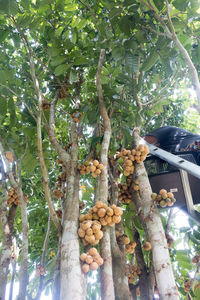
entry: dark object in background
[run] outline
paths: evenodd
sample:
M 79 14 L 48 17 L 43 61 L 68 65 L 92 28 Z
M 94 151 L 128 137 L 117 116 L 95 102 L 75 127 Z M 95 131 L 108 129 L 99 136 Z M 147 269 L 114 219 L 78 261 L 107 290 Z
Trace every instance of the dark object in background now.
M 200 151 L 200 135 L 193 134 L 181 128 L 173 126 L 166 126 L 159 128 L 149 133 L 142 137 L 149 143 L 154 144 L 162 149 L 167 151 L 169 152 L 190 151 Z M 197 147 L 192 147 L 195 146 L 195 142 Z

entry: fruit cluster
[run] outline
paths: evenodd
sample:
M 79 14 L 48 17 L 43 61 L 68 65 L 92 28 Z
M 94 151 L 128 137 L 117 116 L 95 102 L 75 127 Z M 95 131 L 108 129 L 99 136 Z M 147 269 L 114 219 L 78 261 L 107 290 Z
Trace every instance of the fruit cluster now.
M 8 199 L 7 204 L 8 206 L 12 204 L 12 203 L 18 206 L 21 206 L 20 199 L 18 197 L 17 193 L 14 188 L 10 188 L 8 192 Z M 23 196 L 26 203 L 30 202 L 29 201 L 27 194 L 24 193 Z
M 122 204 L 129 204 L 131 201 L 132 196 L 131 193 L 130 187 L 128 185 L 121 183 L 118 185 L 119 189 L 120 189 L 118 194 L 119 200 Z
M 131 150 L 124 149 L 120 152 L 117 152 L 116 154 L 116 158 L 122 158 L 123 162 L 123 167 L 124 175 L 127 176 L 134 173 L 134 162 L 137 163 L 139 163 L 145 160 L 148 153 L 149 153 L 149 149 L 147 145 L 139 145 L 139 146 Z
M 42 101 L 42 108 L 44 111 L 48 111 L 49 110 L 51 105 L 49 101 L 45 99 Z
M 92 176 L 95 178 L 100 174 L 103 169 L 103 164 L 100 164 L 98 160 L 93 160 L 89 162 L 87 161 L 83 164 L 78 165 L 78 170 L 79 168 L 80 172 L 81 175 L 88 174 L 92 173 Z
M 138 179 L 134 179 L 134 186 L 133 187 L 134 191 L 139 191 L 140 187 L 139 189 L 139 184 Z
M 196 264 L 198 264 L 200 261 L 200 255 L 196 254 L 198 255 L 196 255 L 192 258 L 192 262 Z
M 145 251 L 150 251 L 152 247 L 151 248 L 151 243 L 147 241 L 148 242 L 144 242 L 143 245 L 143 247 Z
M 82 253 L 80 257 L 80 260 L 83 262 L 82 269 L 83 272 L 86 273 L 90 270 L 97 270 L 99 266 L 101 266 L 103 264 L 103 260 L 99 253 L 98 252 L 96 248 L 90 248 L 88 252 L 86 253 Z
M 82 117 L 82 113 L 78 111 L 75 111 L 72 115 L 73 121 L 76 123 L 80 123 L 81 117 Z
M 130 243 L 126 245 L 125 250 L 127 255 L 129 252 L 129 254 L 133 254 L 135 251 L 136 243 L 137 242 L 134 241 L 130 242 Z
M 126 245 L 130 244 L 130 240 L 128 236 L 124 234 L 123 235 L 119 235 L 119 233 L 118 231 L 115 232 L 118 232 L 118 234 L 116 234 L 118 244 Z
M 166 236 L 168 247 L 172 247 L 174 240 L 172 236 L 168 234 L 164 235 Z
M 152 199 L 156 202 L 155 203 L 163 208 L 167 207 L 168 206 L 173 206 L 173 205 L 176 201 L 175 197 L 174 199 L 174 194 L 172 192 L 168 192 L 164 189 L 161 189 L 159 193 L 159 194 L 154 193 L 151 195 Z
M 9 163 L 10 161 L 12 163 L 14 160 L 12 152 L 8 151 L 9 152 L 5 152 L 6 157 Z
M 129 284 L 133 284 L 138 276 L 142 273 L 139 267 L 134 265 L 132 266 L 129 264 L 127 264 L 125 269 L 125 273 L 128 278 L 128 282 Z
M 184 290 L 187 294 L 188 293 L 191 287 L 191 281 L 189 280 L 185 282 L 184 283 Z
M 102 239 L 103 235 L 103 233 L 101 230 L 101 224 L 99 221 L 95 220 L 85 220 L 80 223 L 80 227 L 78 230 L 78 234 L 79 236 L 82 240 L 83 245 L 85 246 L 89 244 L 93 245 L 97 245 L 98 244 L 100 239 Z
M 39 264 L 36 269 L 36 275 L 39 276 L 41 275 L 44 276 L 46 272 L 45 268 L 40 264 Z
M 103 237 L 103 233 L 101 230 L 101 226 L 105 226 L 107 225 L 112 226 L 115 224 L 119 223 L 121 220 L 121 216 L 123 212 L 121 208 L 115 205 L 108 206 L 104 203 L 101 201 L 97 201 L 95 206 L 89 210 L 87 214 L 81 214 L 79 218 L 80 223 L 80 227 L 78 231 L 79 236 L 82 238 L 83 245 L 87 245 L 88 243 L 94 245 L 98 244 L 99 240 Z
M 53 196 L 57 199 L 58 199 L 62 198 L 63 194 L 61 190 L 60 189 L 56 189 L 54 190 L 53 191 Z
M 57 211 L 56 209 L 56 214 L 58 218 L 62 219 L 62 211 L 63 210 L 59 209 Z

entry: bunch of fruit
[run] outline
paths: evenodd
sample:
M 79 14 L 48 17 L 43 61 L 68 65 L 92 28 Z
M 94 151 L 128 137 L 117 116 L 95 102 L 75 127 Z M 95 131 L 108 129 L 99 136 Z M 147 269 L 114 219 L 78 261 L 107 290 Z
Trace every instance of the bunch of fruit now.
M 122 183 L 121 182 L 118 186 L 120 190 L 119 191 L 118 195 L 119 197 L 119 201 L 124 204 L 129 204 L 131 202 L 131 198 L 132 198 L 131 192 L 128 186 Z
M 125 273 L 127 277 L 128 275 L 128 282 L 129 284 L 133 284 L 138 276 L 141 274 L 141 271 L 139 267 L 134 265 L 132 266 L 129 264 L 127 264 L 125 269 Z
M 151 195 L 152 199 L 156 202 L 155 203 L 163 208 L 167 207 L 168 206 L 173 206 L 173 205 L 176 201 L 175 197 L 174 199 L 174 194 L 172 192 L 168 192 L 164 189 L 161 189 L 159 193 L 159 194 L 154 193 Z
M 150 251 L 152 247 L 151 248 L 151 243 L 147 241 L 148 242 L 144 242 L 143 245 L 143 247 L 145 251 Z
M 12 163 L 14 160 L 12 152 L 8 151 L 9 152 L 5 152 L 6 157 L 9 163 L 10 161 Z
M 134 191 L 139 191 L 140 187 L 139 189 L 139 184 L 138 179 L 134 179 L 134 186 L 133 187 Z
M 192 262 L 196 264 L 198 264 L 200 261 L 200 255 L 196 254 L 198 255 L 196 255 L 192 258 Z
M 82 113 L 78 111 L 75 111 L 72 115 L 73 121 L 77 123 L 81 123 L 80 122 L 82 116 Z
M 100 164 L 98 160 L 93 160 L 89 162 L 87 162 L 87 161 L 83 164 L 78 165 L 78 169 L 80 170 L 80 174 L 85 175 L 83 174 L 88 174 L 92 173 L 92 176 L 95 178 L 100 174 L 103 169 L 103 164 Z
M 56 209 L 56 214 L 58 218 L 62 219 L 62 211 L 63 210 L 59 209 L 57 211 Z
M 167 241 L 168 247 L 172 247 L 174 240 L 172 236 L 168 234 L 165 234 Z
M 83 262 L 82 269 L 83 272 L 86 273 L 90 270 L 97 270 L 99 266 L 101 266 L 103 264 L 103 260 L 99 253 L 98 252 L 96 248 L 90 248 L 88 252 L 86 253 L 82 253 L 80 256 L 80 260 Z
M 103 235 L 103 233 L 101 230 L 101 224 L 99 221 L 95 220 L 85 220 L 80 223 L 80 227 L 78 230 L 78 234 L 79 236 L 82 240 L 83 245 L 85 246 L 89 244 L 93 245 L 97 245 L 98 244 L 100 239 L 102 239 Z
M 18 206 L 21 206 L 20 199 L 18 197 L 17 193 L 14 188 L 10 188 L 8 192 L 8 199 L 7 204 L 8 206 L 12 204 L 13 203 Z M 24 193 L 23 196 L 26 203 L 30 202 L 29 201 L 27 194 Z
M 49 110 L 51 105 L 49 101 L 45 99 L 43 99 L 42 104 L 42 109 L 45 111 Z
M 126 245 L 130 244 L 130 240 L 128 236 L 124 234 L 123 235 L 119 235 L 119 231 L 118 234 L 116 234 L 118 244 Z
M 41 275 L 44 276 L 46 272 L 45 268 L 40 264 L 39 264 L 36 269 L 36 275 L 39 276 Z
M 121 215 L 123 214 L 123 210 L 119 207 L 115 205 L 108 206 L 104 203 L 101 201 L 97 201 L 94 207 L 89 210 L 88 213 L 91 217 L 92 215 L 92 219 L 99 220 L 102 226 L 107 226 L 105 225 L 113 226 L 114 224 L 118 224 L 121 220 Z
M 63 194 L 63 193 L 60 189 L 56 189 L 54 190 L 53 191 L 53 196 L 57 199 L 58 199 L 62 198 Z
M 139 145 L 139 146 L 131 150 L 124 149 L 120 152 L 117 152 L 116 154 L 116 158 L 122 158 L 123 162 L 123 167 L 124 175 L 127 176 L 134 173 L 134 162 L 137 163 L 139 163 L 145 160 L 147 155 L 148 153 L 149 155 L 149 149 L 147 145 Z
M 189 280 L 185 282 L 184 283 L 184 289 L 186 293 L 188 293 L 191 287 L 191 281 Z
M 135 251 L 136 243 L 137 242 L 134 241 L 130 242 L 130 243 L 126 245 L 125 250 L 127 255 L 129 252 L 129 254 L 133 254 Z

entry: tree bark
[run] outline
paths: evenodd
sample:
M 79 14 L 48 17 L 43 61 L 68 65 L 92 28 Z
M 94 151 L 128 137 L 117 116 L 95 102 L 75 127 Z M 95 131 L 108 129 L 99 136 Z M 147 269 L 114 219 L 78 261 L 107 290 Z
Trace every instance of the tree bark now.
M 111 131 L 110 120 L 108 116 L 106 108 L 104 102 L 101 81 L 101 73 L 103 61 L 105 53 L 105 51 L 103 48 L 100 53 L 99 61 L 98 66 L 96 83 L 99 102 L 100 112 L 103 119 L 104 129 L 104 135 L 102 144 L 101 149 L 100 160 L 104 167 L 100 175 L 100 184 L 99 188 L 100 194 L 100 200 L 107 204 L 108 192 L 108 151 L 110 143 Z M 110 229 L 107 225 L 103 230 L 103 237 L 100 241 L 100 249 L 101 255 L 104 260 L 104 264 L 101 267 L 101 289 L 102 299 L 107 300 L 114 300 L 115 296 L 114 295 L 114 288 L 112 266 L 112 261 L 110 239 Z
M 174 300 L 179 299 L 179 294 L 175 282 L 170 259 L 167 243 L 165 236 L 165 234 L 158 210 L 153 201 L 151 197 L 152 192 L 148 177 L 143 163 L 139 163 L 141 164 L 136 164 L 135 171 L 136 176 L 137 176 L 140 188 L 140 197 L 138 197 L 138 201 L 136 203 L 137 210 L 140 218 L 146 225 L 146 233 L 152 247 L 152 256 L 153 264 L 157 285 L 159 292 L 160 298 L 163 300 Z M 135 145 L 139 145 L 140 138 L 139 133 L 136 128 L 133 133 Z
M 84 285 L 84 276 L 82 272 L 81 273 L 80 258 L 79 240 L 77 232 L 78 230 L 79 206 L 79 174 L 77 170 L 78 150 L 78 146 L 76 126 L 74 122 L 72 124 L 72 138 L 71 155 L 70 168 L 66 171 L 68 171 L 67 178 L 67 197 L 63 203 L 63 207 L 64 213 L 62 226 L 63 228 L 62 232 L 61 249 L 61 285 L 60 300 L 85 300 Z
M 126 266 L 126 256 L 125 252 L 124 245 L 118 245 L 117 242 L 116 238 L 115 227 L 111 229 L 111 246 L 112 258 L 113 274 L 113 278 L 115 295 L 115 299 L 118 300 L 131 300 L 132 296 L 130 291 L 128 282 L 128 278 L 125 274 Z M 113 204 L 118 205 L 118 185 L 117 178 L 118 180 L 117 169 L 117 165 L 114 165 L 111 172 L 111 169 L 109 169 L 109 176 L 111 188 L 111 203 Z M 121 233 L 122 234 L 124 233 L 124 229 L 123 227 L 122 220 L 118 225 L 117 227 Z

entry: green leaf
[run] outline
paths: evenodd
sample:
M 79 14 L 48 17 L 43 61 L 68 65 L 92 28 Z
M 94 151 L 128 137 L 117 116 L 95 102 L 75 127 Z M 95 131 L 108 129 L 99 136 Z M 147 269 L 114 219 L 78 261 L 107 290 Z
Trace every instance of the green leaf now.
M 72 70 L 70 72 L 69 81 L 70 79 L 70 84 L 71 84 L 78 81 L 78 75 L 76 71 Z
M 176 0 L 172 2 L 174 3 L 173 4 L 175 8 L 181 11 L 185 11 L 188 5 L 188 1 L 184 0 L 185 1 L 181 0 Z
M 67 4 L 64 8 L 65 11 L 74 11 L 78 9 L 78 8 L 77 4 Z
M 7 100 L 6 99 L 1 97 L 0 100 L 0 114 L 4 116 L 6 115 L 7 111 Z
M 128 70 L 128 73 L 132 74 L 136 72 L 138 69 L 139 68 L 138 63 L 138 57 L 130 53 L 127 53 L 125 57 L 125 61 L 127 72 Z
M 153 0 L 153 1 L 155 5 L 158 10 L 162 10 L 164 6 L 164 1 L 157 0 Z
M 147 71 L 151 69 L 157 61 L 159 58 L 159 56 L 156 50 L 153 50 L 147 58 L 142 65 L 141 70 L 143 71 Z
M 33 172 L 36 166 L 37 162 L 37 161 L 32 155 L 29 151 L 24 157 L 22 161 L 22 163 L 25 169 L 29 174 L 29 172 L 31 173 Z
M 55 70 L 55 75 L 57 76 L 65 74 L 69 68 L 69 65 L 67 64 L 63 64 L 58 66 L 57 66 Z
M 14 15 L 18 13 L 18 6 L 16 0 L 1 0 L 0 5 L 1 5 L 0 8 L 0 13 L 4 13 L 10 15 Z
M 52 58 L 51 65 L 53 66 L 57 66 L 61 64 L 65 61 L 66 61 L 66 57 L 64 56 L 57 56 L 59 57 Z

